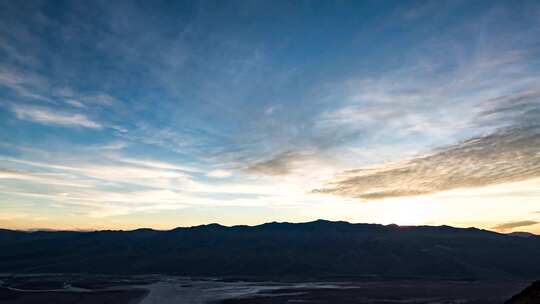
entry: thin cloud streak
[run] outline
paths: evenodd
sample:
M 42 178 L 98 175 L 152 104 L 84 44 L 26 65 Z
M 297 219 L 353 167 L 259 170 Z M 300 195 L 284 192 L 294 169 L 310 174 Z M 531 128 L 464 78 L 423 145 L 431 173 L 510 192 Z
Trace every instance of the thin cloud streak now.
M 60 164 L 53 162 L 44 162 L 28 161 L 23 159 L 11 158 L 3 158 L 9 162 L 22 164 L 43 170 L 51 170 L 70 173 L 69 174 L 81 176 L 87 179 L 93 179 L 105 182 L 120 184 L 124 183 L 148 187 L 169 187 L 174 185 L 178 186 L 186 183 L 190 183 L 191 177 L 185 172 L 183 167 L 156 161 L 127 159 L 124 161 L 120 159 L 109 159 L 104 155 L 100 162 L 92 162 L 89 160 L 83 160 L 71 161 L 64 164 Z
M 65 174 L 53 173 L 41 173 L 27 172 L 15 170 L 8 170 L 0 168 L 0 180 L 4 179 L 8 179 L 24 181 L 41 184 L 50 185 L 54 185 L 67 187 L 86 188 L 90 188 L 94 186 L 93 184 L 87 181 L 86 183 L 79 180 L 73 180 L 73 176 Z
M 92 120 L 83 114 L 73 113 L 66 113 L 52 110 L 42 107 L 12 105 L 12 110 L 19 119 L 35 122 L 48 125 L 54 125 L 78 127 L 97 129 L 104 128 L 100 124 Z
M 528 220 L 522 220 L 524 221 L 519 221 L 503 223 L 493 227 L 491 228 L 499 231 L 503 231 L 510 230 L 516 228 L 530 226 L 535 225 L 540 223 L 540 222 L 536 221 Z

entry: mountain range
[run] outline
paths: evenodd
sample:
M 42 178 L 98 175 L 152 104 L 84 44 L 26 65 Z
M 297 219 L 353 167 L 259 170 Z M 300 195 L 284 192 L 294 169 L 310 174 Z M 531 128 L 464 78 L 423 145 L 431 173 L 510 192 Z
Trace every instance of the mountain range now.
M 129 231 L 29 231 L 0 230 L 0 273 L 48 273 L 167 274 L 193 276 L 269 276 L 277 277 L 414 278 L 469 279 L 540 279 L 540 236 L 532 235 L 528 237 L 509 235 L 473 228 L 456 228 L 448 226 L 405 226 L 369 224 L 357 224 L 319 220 L 305 223 L 279 223 L 275 222 L 254 226 L 236 226 L 228 227 L 214 224 L 160 231 L 149 229 L 141 229 Z

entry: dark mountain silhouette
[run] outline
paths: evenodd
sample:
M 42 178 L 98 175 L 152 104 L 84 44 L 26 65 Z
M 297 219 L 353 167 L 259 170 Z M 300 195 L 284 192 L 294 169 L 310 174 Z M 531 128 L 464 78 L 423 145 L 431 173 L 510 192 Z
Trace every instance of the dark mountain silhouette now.
M 519 293 L 506 302 L 504 303 L 507 304 L 536 304 L 540 303 L 540 281 L 536 281 Z
M 403 227 L 395 225 L 355 224 L 319 220 L 306 223 L 269 223 L 256 226 L 239 226 L 227 227 L 215 224 L 161 231 L 142 229 L 131 231 L 99 231 L 95 232 L 47 231 L 28 232 L 0 230 L 0 273 L 97 273 L 130 274 L 157 273 L 202 276 L 254 276 L 339 277 L 360 276 L 471 279 L 500 278 L 538 279 L 540 275 L 540 237 L 534 236 L 524 238 L 471 228 L 462 229 L 445 226 L 419 226 Z

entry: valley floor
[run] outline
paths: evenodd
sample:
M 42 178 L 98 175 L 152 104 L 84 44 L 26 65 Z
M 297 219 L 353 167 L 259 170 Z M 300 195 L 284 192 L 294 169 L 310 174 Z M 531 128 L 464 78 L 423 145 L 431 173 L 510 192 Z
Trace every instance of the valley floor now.
M 154 275 L 150 276 L 130 276 L 44 275 L 28 275 L 8 276 L 0 276 L 2 284 L 0 291 L 0 303 L 13 304 L 55 303 L 90 304 L 112 303 L 125 304 L 203 304 L 207 303 L 220 304 L 261 304 L 308 303 L 425 304 L 497 304 L 502 303 L 527 286 L 531 282 L 513 281 L 454 281 L 432 280 L 377 280 L 373 279 L 343 280 L 335 280 L 331 282 L 311 281 L 282 281 L 247 278 L 242 279 L 192 278 Z

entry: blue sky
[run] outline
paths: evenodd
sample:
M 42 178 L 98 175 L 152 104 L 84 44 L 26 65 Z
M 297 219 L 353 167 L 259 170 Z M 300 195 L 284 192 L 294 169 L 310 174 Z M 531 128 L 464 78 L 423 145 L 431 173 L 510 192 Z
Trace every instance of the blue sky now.
M 500 226 L 538 231 L 540 190 L 540 5 L 535 1 L 262 1 L 1 1 L 0 6 L 0 186 L 0 226 L 12 228 L 61 228 L 78 229 L 151 227 L 166 228 L 214 222 L 229 224 L 254 224 L 269 221 L 300 221 L 322 218 L 401 224 L 447 224 L 493 228 Z

